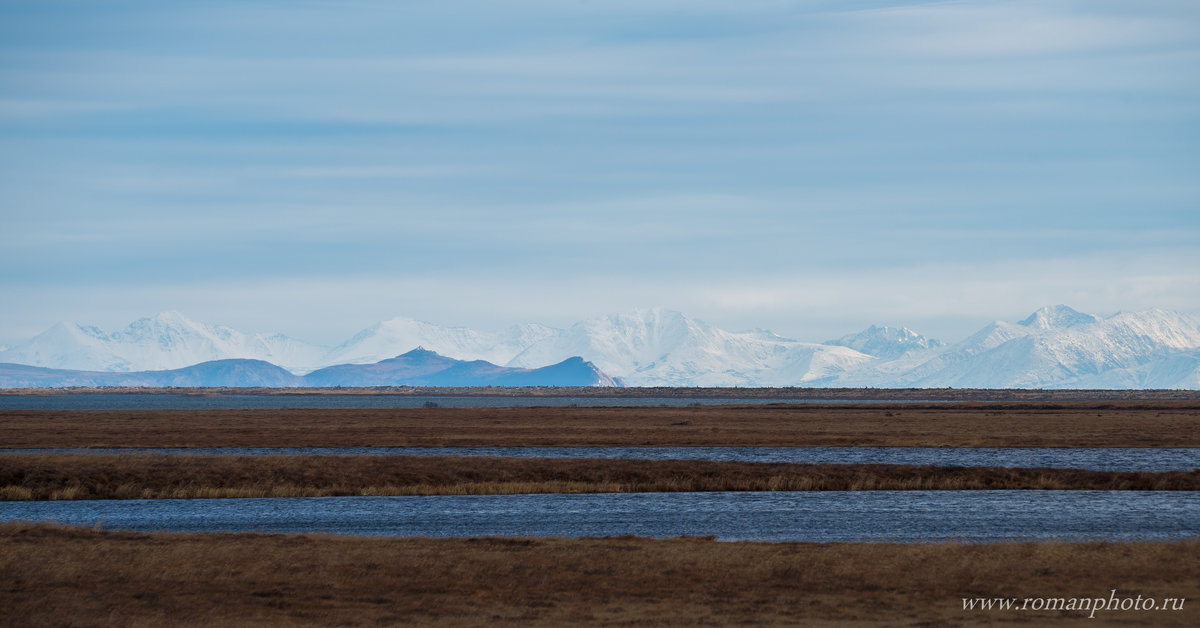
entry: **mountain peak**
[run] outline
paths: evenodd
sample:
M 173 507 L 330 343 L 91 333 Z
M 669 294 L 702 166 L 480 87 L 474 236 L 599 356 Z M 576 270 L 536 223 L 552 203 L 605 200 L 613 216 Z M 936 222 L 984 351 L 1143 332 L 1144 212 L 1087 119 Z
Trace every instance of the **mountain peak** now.
M 1030 328 L 1043 330 L 1050 329 L 1063 329 L 1098 322 L 1099 318 L 1089 314 L 1082 313 L 1068 306 L 1060 305 L 1042 307 L 1017 324 Z
M 926 337 L 906 327 L 895 328 L 887 326 L 872 325 L 863 331 L 825 342 L 826 345 L 844 346 L 868 355 L 887 359 L 898 357 L 910 351 L 943 347 L 944 343 L 938 340 Z
M 408 358 L 426 358 L 445 357 L 434 351 L 428 350 L 421 346 L 415 348 L 397 357 Z

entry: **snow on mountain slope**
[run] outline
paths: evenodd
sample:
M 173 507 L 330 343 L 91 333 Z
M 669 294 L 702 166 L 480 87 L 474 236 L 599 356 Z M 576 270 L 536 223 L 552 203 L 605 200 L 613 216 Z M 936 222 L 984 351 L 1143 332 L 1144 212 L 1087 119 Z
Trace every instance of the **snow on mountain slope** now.
M 1050 384 L 1056 387 L 1074 387 L 1086 381 L 1109 381 L 1116 377 L 1130 384 L 1119 387 L 1162 388 L 1176 388 L 1184 386 L 1175 378 L 1177 374 L 1186 381 L 1187 376 L 1178 372 L 1180 360 L 1200 349 L 1200 318 L 1153 308 L 1144 312 L 1122 313 L 1087 326 L 1073 327 L 1054 337 L 1046 337 L 1039 347 L 1045 363 L 1058 363 L 1067 371 L 1066 376 Z M 1128 376 L 1118 376 L 1119 371 L 1128 371 Z
M 509 366 L 531 366 L 558 362 L 572 356 L 580 356 L 631 386 L 735 386 L 814 385 L 836 379 L 840 374 L 872 358 L 847 348 L 798 342 L 763 331 L 729 332 L 669 310 L 636 310 L 581 322 L 528 348 L 509 362 Z
M 1188 354 L 1200 348 L 1200 317 L 1154 309 L 1142 312 L 1119 314 L 1107 319 L 1093 317 L 1059 306 L 1041 310 L 1017 325 L 997 321 L 964 341 L 948 348 L 936 357 L 899 377 L 895 384 L 925 387 L 1034 388 L 1092 387 L 1141 388 L 1187 388 L 1190 375 Z
M 322 360 L 324 364 L 370 364 L 406 353 L 418 347 L 461 360 L 483 360 L 497 364 L 505 364 L 528 347 L 560 332 L 554 328 L 535 324 L 516 325 L 500 332 L 484 332 L 462 327 L 445 327 L 408 318 L 395 318 L 377 324 L 360 332 L 343 344 L 329 351 Z M 545 366 L 549 362 L 535 366 Z
M 63 369 L 127 372 L 131 371 L 176 369 L 204 362 L 225 359 L 259 359 L 293 370 L 308 370 L 317 365 L 324 352 L 322 348 L 279 335 L 245 334 L 228 327 L 200 324 L 177 312 L 164 312 L 155 316 L 136 320 L 123 330 L 108 334 L 95 327 L 86 327 L 71 323 L 59 323 L 30 340 L 0 353 L 0 361 Z
M 0 353 L 0 362 L 18 363 L 49 368 L 104 371 L 132 371 L 137 367 L 111 349 L 108 335 L 94 327 L 86 327 L 73 323 L 59 322 L 32 339 Z
M 856 334 L 847 335 L 835 340 L 827 341 L 823 344 L 849 347 L 861 353 L 884 359 L 894 359 L 913 351 L 923 351 L 942 347 L 946 344 L 938 340 L 925 337 L 905 327 L 895 328 L 886 326 L 880 327 L 872 326 Z
M 1015 339 L 1022 338 L 1031 334 L 1030 330 L 1022 326 L 1002 321 L 994 321 L 963 341 L 945 348 L 931 358 L 908 371 L 899 374 L 884 385 L 895 386 L 925 386 L 932 387 L 958 385 L 949 383 L 933 384 L 925 384 L 920 382 L 938 382 L 950 377 L 977 356 L 993 350 Z
M 1132 369 L 1117 370 L 1078 379 L 1078 386 L 1090 388 L 1128 388 L 1200 390 L 1200 350 L 1178 353 L 1156 360 Z

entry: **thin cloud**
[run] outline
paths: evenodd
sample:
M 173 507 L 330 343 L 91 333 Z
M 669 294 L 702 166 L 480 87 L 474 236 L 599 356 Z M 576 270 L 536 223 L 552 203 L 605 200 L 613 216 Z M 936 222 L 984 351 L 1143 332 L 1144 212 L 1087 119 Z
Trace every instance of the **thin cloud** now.
M 1034 307 L 1060 301 L 1098 312 L 1153 306 L 1200 310 L 1192 269 L 1197 266 L 1195 102 L 1200 95 L 1200 12 L 1193 3 L 1059 2 L 559 2 L 540 0 L 499 4 L 310 3 L 287 10 L 230 1 L 191 6 L 141 2 L 61 13 L 18 2 L 0 5 L 0 190 L 5 231 L 0 252 L 0 338 L 60 317 L 115 326 L 146 313 L 175 307 L 201 319 L 270 330 L 272 317 L 297 317 L 282 332 L 342 335 L 380 319 L 403 315 L 486 328 L 528 319 L 561 324 L 633 306 L 668 306 L 731 328 L 764 327 L 806 339 L 832 337 L 874 322 L 902 322 L 943 338 L 974 327 L 979 316 L 1022 316 Z

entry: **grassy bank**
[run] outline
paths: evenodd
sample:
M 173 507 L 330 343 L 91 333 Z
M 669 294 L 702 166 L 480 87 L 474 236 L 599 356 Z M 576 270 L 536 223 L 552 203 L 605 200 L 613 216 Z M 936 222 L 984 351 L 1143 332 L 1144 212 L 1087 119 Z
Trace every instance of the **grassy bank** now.
M 483 408 L 278 410 L 0 411 L 0 443 L 15 448 L 88 447 L 329 447 L 438 446 L 878 446 L 979 447 L 1200 447 L 1200 401 L 1115 401 L 1082 403 L 813 404 L 786 406 L 728 406 L 629 408 Z
M 892 465 L 849 465 L 727 462 L 679 460 L 633 460 L 361 456 L 217 456 L 46 454 L 0 454 L 0 500 L 181 498 L 544 493 L 817 490 L 1097 489 L 1102 490 L 1200 490 L 1200 472 L 1109 472 L 1068 469 L 1026 469 Z
M 12 523 L 0 525 L 0 608 L 6 609 L 0 624 L 26 626 L 87 625 L 91 626 L 434 625 L 699 625 L 708 624 L 829 625 L 911 625 L 1046 624 L 1192 626 L 1200 620 L 1200 541 L 1122 544 L 877 544 L 729 543 L 700 539 L 403 539 L 320 536 L 227 534 L 201 535 L 123 533 Z M 1101 611 L 1092 619 L 1077 611 L 963 611 L 962 597 L 1109 597 L 1113 588 L 1119 596 L 1187 599 L 1180 611 Z

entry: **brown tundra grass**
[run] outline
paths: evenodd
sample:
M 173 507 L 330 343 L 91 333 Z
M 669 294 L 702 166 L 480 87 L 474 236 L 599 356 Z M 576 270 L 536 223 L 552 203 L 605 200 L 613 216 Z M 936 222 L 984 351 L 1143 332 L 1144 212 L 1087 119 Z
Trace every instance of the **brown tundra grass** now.
M 0 456 L 0 500 L 263 497 L 614 492 L 1027 489 L 1200 490 L 1200 471 L 1142 472 L 1110 472 L 1067 469 L 1016 469 L 1008 468 L 722 462 L 695 460 L 633 460 L 393 456 L 222 456 L 138 454 L 9 454 Z
M 135 534 L 17 523 L 0 523 L 0 625 L 30 627 L 75 625 L 100 627 L 474 625 L 517 626 L 618 625 L 661 626 L 732 625 L 947 626 L 974 625 L 1200 626 L 1200 540 L 1152 543 L 867 544 L 733 543 L 693 538 L 520 539 L 516 538 L 439 539 L 237 534 Z M 1114 588 L 1118 596 L 1186 599 L 1181 611 L 1101 611 L 1089 620 L 1086 613 L 1054 611 L 963 611 L 963 597 L 1108 597 Z
M 97 447 L 372 447 L 395 446 L 870 446 L 1031 447 L 1200 447 L 1200 401 L 1142 401 L 1096 402 L 900 403 L 674 407 L 585 407 L 284 410 L 0 411 L 0 448 Z

